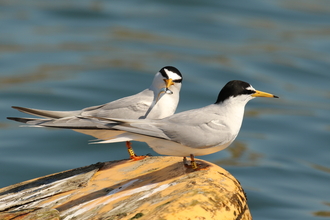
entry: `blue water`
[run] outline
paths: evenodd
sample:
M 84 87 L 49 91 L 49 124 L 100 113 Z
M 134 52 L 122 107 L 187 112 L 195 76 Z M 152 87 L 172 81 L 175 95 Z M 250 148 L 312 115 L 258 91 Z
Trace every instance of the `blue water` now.
M 149 86 L 154 74 L 163 66 L 172 65 L 180 69 L 184 76 L 181 98 L 177 112 L 207 105 L 214 102 L 219 91 L 226 82 L 233 79 L 246 80 L 257 89 L 279 95 L 280 99 L 255 99 L 249 102 L 246 108 L 246 114 L 241 131 L 235 142 L 226 150 L 199 158 L 218 164 L 233 174 L 241 183 L 247 194 L 249 206 L 254 219 L 321 219 L 330 217 L 330 28 L 330 3 L 323 0 L 265 0 L 145 1 L 54 1 L 36 0 L 26 1 L 13 0 L 0 2 L 0 153 L 0 188 L 37 177 L 102 161 L 117 160 L 127 158 L 127 153 L 123 143 L 107 145 L 88 145 L 92 137 L 66 130 L 20 127 L 18 123 L 6 120 L 6 116 L 27 116 L 10 108 L 14 105 L 34 108 L 60 110 L 74 110 L 105 103 L 140 91 Z M 134 149 L 139 155 L 150 153 L 157 156 L 146 144 L 134 142 Z

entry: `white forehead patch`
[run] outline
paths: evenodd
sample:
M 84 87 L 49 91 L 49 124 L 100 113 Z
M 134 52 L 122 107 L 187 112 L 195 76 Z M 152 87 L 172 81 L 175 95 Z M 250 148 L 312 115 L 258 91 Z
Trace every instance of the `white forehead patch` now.
M 168 78 L 171 78 L 173 80 L 178 80 L 182 78 L 176 73 L 169 70 L 165 68 L 164 69 L 165 73 L 167 74 Z
M 246 88 L 248 90 L 255 91 L 255 90 L 250 84 L 250 86 Z

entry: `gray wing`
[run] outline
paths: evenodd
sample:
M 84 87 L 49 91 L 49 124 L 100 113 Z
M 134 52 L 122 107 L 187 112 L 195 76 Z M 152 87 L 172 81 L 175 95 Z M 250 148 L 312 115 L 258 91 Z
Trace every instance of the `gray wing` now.
M 163 123 L 158 126 L 171 140 L 179 143 L 186 146 L 197 148 L 206 148 L 212 146 L 223 145 L 221 144 L 228 143 L 232 138 L 232 134 L 231 134 L 227 124 L 224 123 L 223 116 L 217 113 L 217 106 L 211 105 L 203 108 L 186 111 L 172 116 L 165 119 Z
M 125 119 L 103 118 L 91 116 L 77 116 L 59 119 L 37 119 L 15 118 L 7 118 L 34 126 L 38 126 L 62 128 L 77 129 L 96 129 L 119 130 L 154 137 L 173 141 L 189 147 L 198 148 L 206 148 L 212 146 L 221 145 L 232 141 L 233 137 L 227 124 L 223 123 L 223 116 L 218 114 L 214 104 L 203 108 L 182 112 L 163 119 L 145 119 L 141 120 L 129 119 Z
M 13 108 L 25 113 L 45 118 L 49 118 L 56 119 L 75 116 L 77 115 L 86 116 L 104 117 L 123 118 L 132 118 L 137 119 L 140 117 L 145 115 L 149 108 L 153 100 L 153 91 L 147 89 L 137 94 L 119 99 L 102 105 L 89 107 L 81 110 L 73 111 L 55 111 L 35 109 L 22 107 L 13 106 Z
M 90 107 L 83 109 L 80 114 L 82 116 L 89 116 L 109 118 L 124 118 L 137 119 L 145 115 L 149 108 L 154 98 L 153 91 L 147 89 L 134 95 L 122 98 L 106 104 L 98 106 Z
M 227 143 L 232 140 L 232 135 L 227 125 L 223 123 L 223 119 L 221 115 L 217 114 L 213 105 L 202 108 L 187 111 L 162 119 L 127 120 L 123 119 L 115 119 L 111 118 L 106 120 L 112 121 L 108 124 L 103 119 L 99 119 L 99 122 L 106 126 L 120 130 L 169 140 L 188 146 L 196 148 L 202 148 Z
M 111 130 L 111 129 L 116 130 L 125 131 L 138 134 L 165 139 L 170 140 L 163 132 L 162 130 L 158 128 L 159 122 L 161 122 L 161 119 L 142 119 L 138 120 L 134 119 L 124 119 L 106 118 L 102 118 L 90 117 L 91 120 L 96 124 L 102 124 L 102 126 L 106 127 Z

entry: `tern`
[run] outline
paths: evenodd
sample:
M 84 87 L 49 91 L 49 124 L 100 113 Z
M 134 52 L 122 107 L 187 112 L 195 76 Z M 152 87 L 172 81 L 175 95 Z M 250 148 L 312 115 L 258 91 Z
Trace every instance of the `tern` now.
M 158 72 L 156 74 L 150 87 L 137 94 L 119 99 L 102 105 L 89 107 L 80 110 L 72 111 L 52 111 L 13 106 L 12 108 L 16 109 L 22 112 L 41 117 L 46 120 L 73 121 L 82 117 L 118 118 L 127 119 L 161 119 L 173 115 L 176 110 L 179 100 L 179 95 L 183 78 L 181 72 L 176 68 L 172 66 L 165 66 Z M 75 129 L 75 125 L 71 128 L 78 132 L 90 135 L 102 140 L 108 140 L 119 135 L 124 132 L 114 130 L 110 131 L 87 129 Z M 136 156 L 128 140 L 126 144 L 131 159 L 136 160 L 143 159 L 143 156 Z M 11 120 L 22 121 L 18 118 L 15 118 L 7 117 Z M 37 121 L 41 119 L 34 119 Z
M 96 131 L 101 130 L 106 133 L 114 130 L 120 132 L 119 134 L 101 142 L 102 143 L 110 143 L 136 140 L 135 141 L 145 142 L 156 152 L 163 155 L 178 156 L 184 157 L 184 163 L 187 156 L 191 156 L 191 167 L 197 170 L 198 166 L 193 157 L 211 154 L 222 150 L 228 147 L 236 138 L 240 130 L 243 121 L 245 105 L 252 99 L 256 97 L 262 97 L 277 98 L 279 97 L 269 93 L 256 90 L 249 83 L 238 80 L 234 80 L 227 83 L 221 90 L 215 103 L 202 108 L 184 111 L 162 119 L 120 119 L 103 117 L 87 116 L 78 117 L 74 119 L 50 119 L 52 120 L 43 119 L 9 118 L 33 126 L 64 128 L 89 130 Z
M 194 169 L 199 169 L 193 157 L 211 154 L 222 150 L 228 147 L 236 138 L 240 130 L 243 121 L 245 105 L 251 100 L 257 97 L 280 98 L 277 96 L 254 89 L 249 83 L 238 80 L 234 80 L 227 83 L 221 90 L 215 103 L 202 108 L 185 111 L 162 119 L 155 119 L 133 120 L 109 118 L 89 118 L 95 124 L 99 123 L 100 129 L 113 129 L 125 132 L 109 140 L 102 141 L 99 143 L 109 143 L 134 140 L 136 141 L 145 142 L 156 152 L 163 155 L 178 156 L 183 156 L 185 164 L 187 155 L 191 157 L 191 167 Z M 54 127 L 55 123 L 32 122 L 32 124 L 49 127 Z

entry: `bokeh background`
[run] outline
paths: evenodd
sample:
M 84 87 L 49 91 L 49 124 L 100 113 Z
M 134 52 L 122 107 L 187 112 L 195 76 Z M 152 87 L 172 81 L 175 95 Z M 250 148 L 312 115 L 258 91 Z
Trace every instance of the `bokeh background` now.
M 280 99 L 255 99 L 248 103 L 241 132 L 235 142 L 226 150 L 199 158 L 218 164 L 233 174 L 241 183 L 248 197 L 248 203 L 254 219 L 324 219 L 330 217 L 330 29 L 330 5 L 328 0 L 205 0 L 201 1 L 171 0 L 108 1 L 102 0 L 29 0 L 0 0 L 0 188 L 37 177 L 98 162 L 123 159 L 128 157 L 124 144 L 89 145 L 91 137 L 68 130 L 20 127 L 19 123 L 6 120 L 6 116 L 27 116 L 12 109 L 12 105 L 53 110 L 74 110 L 105 103 L 141 91 L 149 86 L 155 73 L 165 65 L 173 65 L 183 72 L 184 78 L 180 103 L 176 112 L 202 107 L 215 102 L 218 93 L 225 83 L 233 79 L 246 80 L 257 89 L 279 95 Z M 134 149 L 140 155 L 150 153 L 157 156 L 145 143 L 134 142 Z

